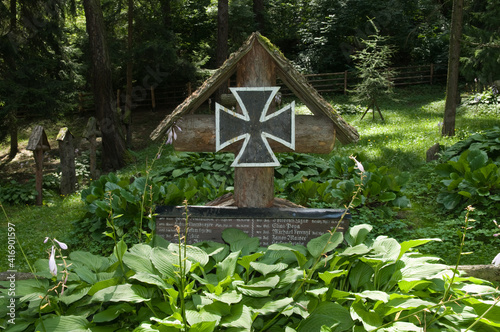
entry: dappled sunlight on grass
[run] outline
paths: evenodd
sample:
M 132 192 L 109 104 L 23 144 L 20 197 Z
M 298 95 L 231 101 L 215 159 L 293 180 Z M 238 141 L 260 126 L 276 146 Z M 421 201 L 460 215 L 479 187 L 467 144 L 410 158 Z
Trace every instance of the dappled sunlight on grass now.
M 370 161 L 382 165 L 395 166 L 402 170 L 411 170 L 425 163 L 427 150 L 436 143 L 446 147 L 450 146 L 473 133 L 499 124 L 498 117 L 491 115 L 478 117 L 473 110 L 465 108 L 459 109 L 456 120 L 456 129 L 457 135 L 453 137 L 443 137 L 441 134 L 445 103 L 444 87 L 424 87 L 420 89 L 397 89 L 393 100 L 384 100 L 380 102 L 380 108 L 385 121 L 381 120 L 380 115 L 376 111 L 374 120 L 371 109 L 361 121 L 363 112 L 354 114 L 347 114 L 341 115 L 346 121 L 357 129 L 360 135 L 359 143 L 343 146 L 339 143 L 332 153 L 345 155 L 350 154 L 360 155 Z M 350 103 L 349 97 L 343 96 L 332 96 L 330 101 L 337 104 Z M 421 89 L 423 94 L 418 94 Z

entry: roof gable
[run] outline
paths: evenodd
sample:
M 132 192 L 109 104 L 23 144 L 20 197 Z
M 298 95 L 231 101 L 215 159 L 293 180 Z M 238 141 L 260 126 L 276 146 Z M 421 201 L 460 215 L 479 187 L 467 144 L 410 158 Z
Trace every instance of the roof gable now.
M 173 125 L 173 123 L 184 115 L 193 112 L 200 106 L 223 84 L 225 84 L 236 71 L 238 62 L 254 47 L 258 44 L 264 48 L 272 58 L 276 65 L 277 75 L 294 94 L 298 98 L 307 106 L 315 116 L 325 116 L 332 121 L 336 132 L 336 137 L 344 144 L 355 142 L 359 139 L 359 135 L 356 129 L 348 124 L 318 92 L 308 83 L 306 78 L 293 67 L 289 60 L 285 58 L 281 52 L 264 37 L 257 32 L 254 32 L 237 52 L 233 53 L 220 68 L 193 93 L 179 105 L 176 108 L 173 112 L 166 117 L 150 135 L 151 139 L 156 140 L 165 135 L 167 129 Z

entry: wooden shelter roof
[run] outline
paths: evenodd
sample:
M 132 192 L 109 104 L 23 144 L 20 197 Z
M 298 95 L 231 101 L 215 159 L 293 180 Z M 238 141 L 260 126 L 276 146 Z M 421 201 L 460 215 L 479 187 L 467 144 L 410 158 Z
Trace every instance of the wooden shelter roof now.
M 279 50 L 264 37 L 257 32 L 254 32 L 237 52 L 233 53 L 225 62 L 222 66 L 193 93 L 179 105 L 177 106 L 175 110 L 164 119 L 150 135 L 152 140 L 156 140 L 164 136 L 167 130 L 179 119 L 184 115 L 191 113 L 199 107 L 223 84 L 227 84 L 227 82 L 236 71 L 238 62 L 258 43 L 270 54 L 276 65 L 277 75 L 294 94 L 294 95 L 302 101 L 315 116 L 325 116 L 332 121 L 336 132 L 336 137 L 341 143 L 346 144 L 359 140 L 359 135 L 356 129 L 348 124 L 318 92 L 310 85 L 305 77 L 295 69 L 289 60 L 285 58 Z

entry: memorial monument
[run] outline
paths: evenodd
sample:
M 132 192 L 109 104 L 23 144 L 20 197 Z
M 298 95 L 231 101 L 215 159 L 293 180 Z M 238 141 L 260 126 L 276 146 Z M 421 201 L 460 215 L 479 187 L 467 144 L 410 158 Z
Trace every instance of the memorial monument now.
M 162 138 L 168 129 L 182 117 L 182 129 L 173 143 L 176 150 L 183 151 L 203 152 L 226 151 L 235 153 L 234 168 L 234 194 L 221 198 L 208 206 L 189 206 L 189 243 L 209 240 L 222 241 L 220 235 L 225 228 L 235 227 L 261 239 L 261 246 L 279 242 L 284 243 L 303 244 L 333 228 L 344 210 L 302 208 L 274 197 L 274 167 L 280 166 L 274 152 L 330 153 L 337 139 L 345 144 L 357 141 L 359 137 L 357 131 L 343 120 L 336 112 L 276 48 L 263 36 L 255 32 L 239 50 L 235 53 L 197 90 L 164 119 L 151 135 L 153 141 Z M 168 240 L 174 240 L 176 233 L 174 226 L 183 224 L 184 207 L 157 207 L 156 232 Z M 275 85 L 278 76 L 295 96 L 309 108 L 314 115 L 295 115 L 293 102 L 276 111 L 276 98 L 279 88 Z M 226 84 L 236 74 L 236 87 L 231 87 L 232 98 L 225 96 L 224 101 L 216 105 L 215 115 L 193 114 L 221 85 Z

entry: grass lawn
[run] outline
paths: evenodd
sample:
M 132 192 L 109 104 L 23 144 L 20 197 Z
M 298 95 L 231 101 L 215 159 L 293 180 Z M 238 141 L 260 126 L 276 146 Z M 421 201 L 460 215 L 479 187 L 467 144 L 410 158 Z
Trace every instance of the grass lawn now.
M 456 120 L 456 136 L 451 138 L 442 137 L 440 124 L 443 120 L 445 90 L 443 86 L 417 86 L 397 89 L 393 100 L 382 100 L 379 106 L 386 121 L 381 120 L 377 112 L 373 120 L 371 111 L 361 120 L 364 108 L 359 106 L 357 112 L 343 115 L 344 119 L 356 128 L 360 134 L 360 142 L 343 146 L 339 142 L 330 155 L 358 156 L 360 160 L 369 161 L 379 166 L 385 165 L 410 172 L 413 178 L 407 189 L 412 202 L 412 208 L 407 211 L 401 211 L 396 220 L 391 220 L 384 226 L 387 232 L 397 232 L 397 227 L 405 236 L 424 237 L 431 237 L 436 226 L 460 229 L 460 216 L 447 217 L 451 213 L 440 208 L 435 201 L 433 186 L 436 182 L 432 172 L 433 166 L 425 163 L 426 152 L 435 142 L 448 147 L 473 133 L 500 125 L 496 105 L 494 112 L 485 112 L 481 109 L 470 107 L 459 107 Z M 0 212 L 0 242 L 7 238 L 7 222 L 14 224 L 17 236 L 25 254 L 32 264 L 37 258 L 47 258 L 46 247 L 43 242 L 46 236 L 53 237 L 63 241 L 72 221 L 80 218 L 84 213 L 83 206 L 78 193 L 64 198 L 52 196 L 43 207 L 25 206 L 4 206 L 5 214 Z M 138 173 L 143 173 L 158 151 L 158 145 L 153 144 L 136 153 L 137 162 L 120 171 L 121 175 L 131 176 Z M 352 107 L 349 96 L 335 95 L 326 97 L 336 108 L 341 109 Z M 28 265 L 24 261 L 22 251 L 18 248 L 16 252 L 16 270 L 21 271 L 29 271 Z M 7 258 L 3 254 L 0 260 L 0 271 L 5 271 L 9 269 Z M 458 241 L 456 230 L 450 229 L 449 241 Z M 486 261 L 490 258 L 483 252 L 480 258 L 473 258 L 469 261 L 479 260 Z M 298 105 L 298 109 L 304 111 L 303 106 Z M 162 159 L 155 161 L 161 166 Z M 491 232 L 496 231 L 492 225 Z

